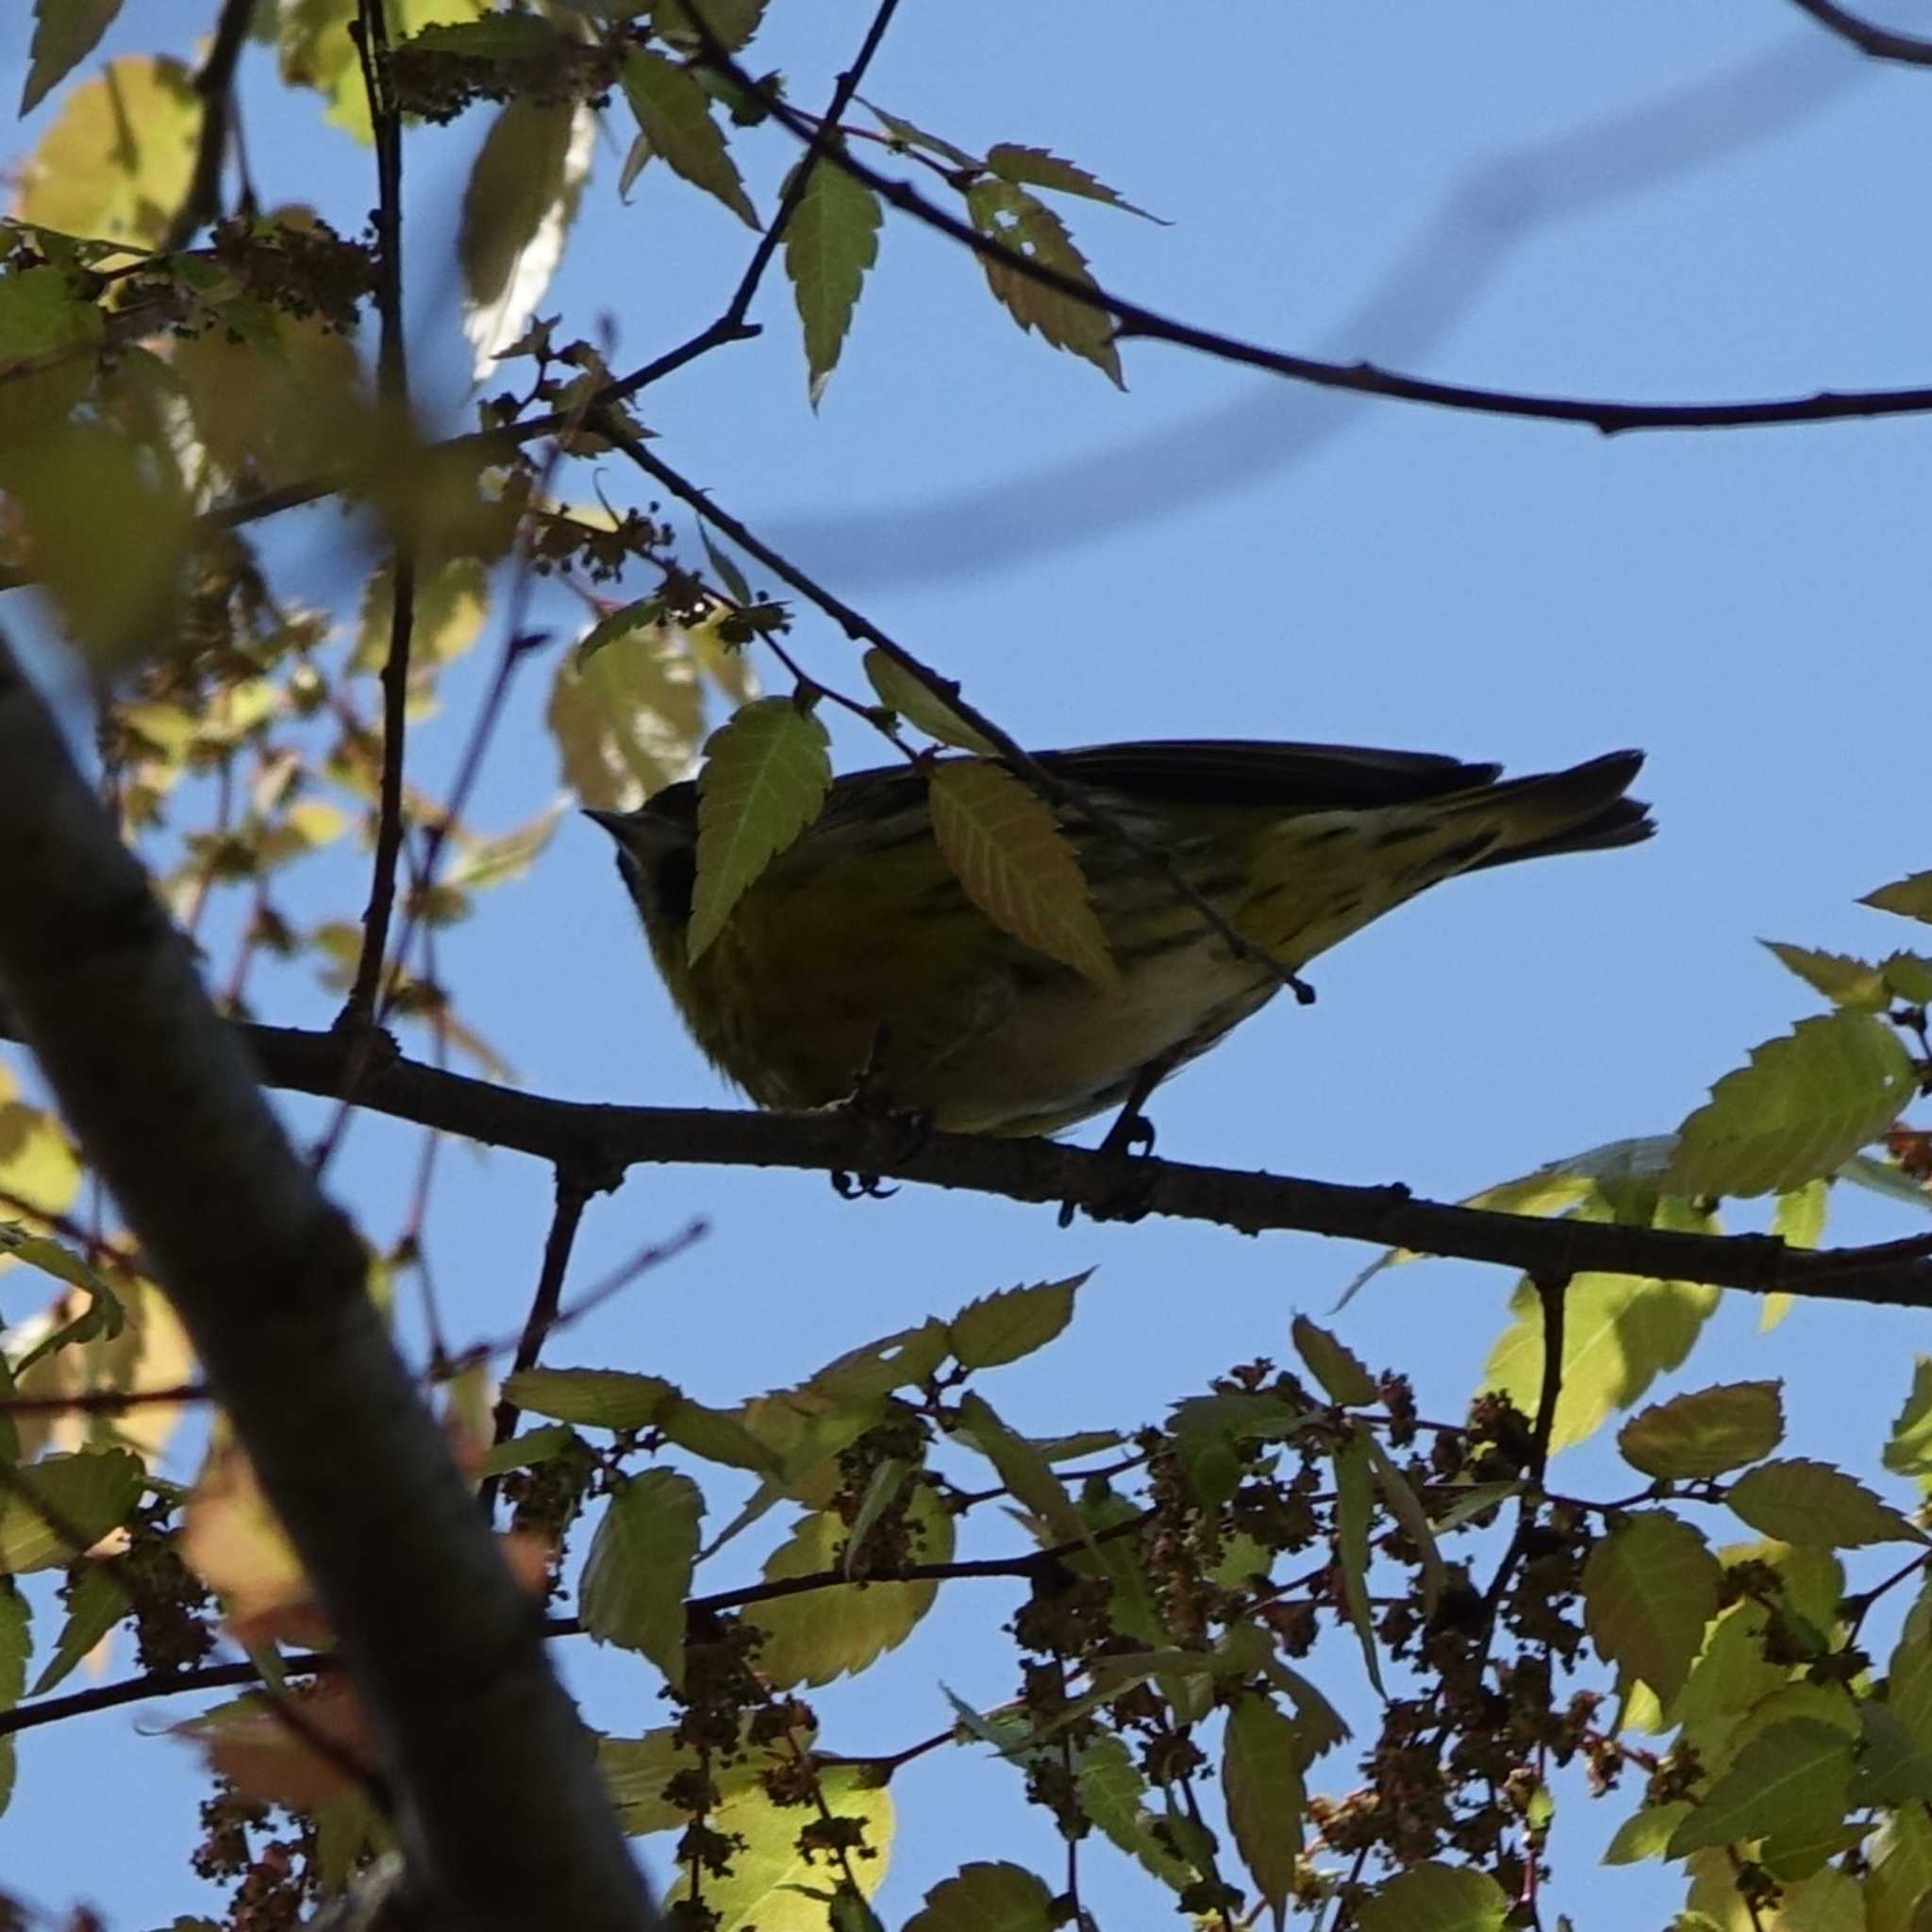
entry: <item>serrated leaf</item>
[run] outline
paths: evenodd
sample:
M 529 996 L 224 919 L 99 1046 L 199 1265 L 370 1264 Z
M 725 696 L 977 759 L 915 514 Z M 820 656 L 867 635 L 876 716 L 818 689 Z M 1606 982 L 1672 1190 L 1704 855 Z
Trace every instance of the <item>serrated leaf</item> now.
M 876 646 L 867 649 L 862 661 L 866 675 L 882 703 L 910 723 L 914 727 L 941 742 L 991 758 L 996 749 L 988 739 L 958 716 L 927 686 Z M 957 692 L 958 685 L 947 686 Z
M 738 899 L 777 854 L 793 842 L 815 819 L 832 784 L 827 733 L 819 720 L 788 698 L 771 696 L 744 705 L 708 741 L 698 784 L 697 874 L 687 943 L 689 958 L 694 962 L 721 933 Z
M 669 1803 L 663 1792 L 671 1778 L 701 1768 L 699 1754 L 678 1739 L 675 1726 L 664 1726 L 633 1738 L 604 1736 L 597 1739 L 598 1765 L 624 1831 L 630 1836 L 683 1828 L 690 1821 L 690 1813 Z M 739 1752 L 712 1751 L 708 1774 L 724 1798 L 758 1782 L 780 1750 L 748 1743 Z M 803 1748 L 810 1747 L 812 1734 L 793 1732 L 787 1735 Z
M 1085 170 L 1041 148 L 1004 142 L 989 147 L 985 158 L 986 169 L 1009 183 L 1040 187 L 1101 202 L 1163 225 L 1171 225 L 1130 202 Z
M 904 1932 L 1054 1932 L 1054 1892 L 1040 1877 L 1017 1865 L 1002 1861 L 971 1863 L 925 1893 L 924 1908 L 908 1922 Z
M 1602 1860 L 1607 1864 L 1626 1864 L 1664 1856 L 1672 1834 L 1693 1808 L 1687 1799 L 1645 1807 L 1624 1820 L 1612 1838 Z
M 1434 1614 L 1447 1581 L 1447 1572 L 1426 1510 L 1405 1474 L 1374 1434 L 1364 1430 L 1358 1439 L 1364 1443 L 1388 1508 L 1417 1551 L 1422 1572 L 1421 1600 L 1425 1616 Z
M 1481 1871 L 1426 1860 L 1411 1867 L 1381 1886 L 1360 1906 L 1355 1921 L 1359 1932 L 1499 1932 L 1509 1910 L 1509 1901 L 1492 1877 Z
M 1118 386 L 1124 388 L 1110 313 L 1094 301 L 1084 300 L 1037 280 L 988 255 L 979 258 L 992 292 L 1024 331 L 1037 329 L 1045 341 L 1092 362 Z M 1058 216 L 1024 190 L 996 177 L 976 180 L 966 193 L 968 214 L 975 229 L 1009 252 L 1024 257 L 1091 291 L 1095 288 L 1084 258 Z
M 755 230 L 760 225 L 727 148 L 724 136 L 711 116 L 711 98 L 688 71 L 661 56 L 644 49 L 627 55 L 622 72 L 623 88 L 642 133 L 656 154 L 684 178 L 715 196 Z
M 1859 903 L 1926 923 L 1932 923 L 1932 869 L 1911 874 L 1879 888 L 1861 897 Z
M 495 62 L 520 61 L 556 53 L 565 42 L 553 25 L 532 15 L 494 12 L 476 19 L 428 24 L 402 43 L 412 50 L 428 50 Z
M 458 234 L 458 255 L 467 294 L 463 331 L 474 351 L 474 374 L 486 380 L 496 358 L 523 334 L 556 273 L 591 165 L 594 122 L 571 105 L 513 98 L 495 118 L 472 165 L 464 194 Z
M 1059 1542 L 1092 1542 L 1088 1524 L 1069 1499 L 1047 1460 L 1032 1443 L 1010 1429 L 977 1394 L 968 1392 L 960 1400 L 955 1436 L 964 1438 L 991 1463 L 1014 1499 L 1045 1524 Z
M 1861 1011 L 1881 1012 L 1888 1004 L 1888 989 L 1880 967 L 1857 958 L 1768 941 L 1759 941 L 1792 973 L 1839 1006 Z
M 937 763 L 928 774 L 932 821 L 938 843 L 968 896 L 1003 930 L 1109 991 L 1120 984 L 1119 972 L 1074 849 L 1046 802 L 1004 768 L 983 759 L 958 758 Z
M 504 1383 L 503 1395 L 518 1407 L 562 1423 L 617 1430 L 640 1429 L 653 1424 L 680 1391 L 663 1377 L 607 1369 L 535 1369 L 514 1373 Z
M 1649 1407 L 1628 1421 L 1619 1432 L 1617 1444 L 1627 1461 L 1646 1475 L 1669 1479 L 1714 1476 L 1769 1456 L 1782 1439 L 1784 1430 L 1780 1382 L 1755 1380 L 1688 1392 Z
M 1667 1850 L 1672 1857 L 1843 1818 L 1854 1763 L 1854 1740 L 1840 1728 L 1807 1718 L 1774 1724 L 1751 1740 L 1672 1835 Z
M 939 1588 L 936 1583 L 864 1579 L 852 1584 L 777 1598 L 747 1607 L 743 1618 L 768 1633 L 757 1659 L 759 1672 L 775 1689 L 823 1685 L 841 1675 L 862 1672 L 879 1656 L 904 1642 L 930 1608 Z M 836 1511 L 807 1514 L 767 1561 L 761 1574 L 768 1582 L 838 1570 L 849 1532 Z M 929 1485 L 921 1484 L 907 1514 L 916 1530 L 911 1561 L 949 1562 L 954 1550 L 954 1521 Z
M 768 0 L 700 0 L 696 14 L 726 52 L 737 53 L 755 36 L 768 4 Z M 659 37 L 695 53 L 702 47 L 703 42 L 691 22 L 691 0 L 656 0 L 650 9 L 653 28 Z
M 1362 1649 L 1369 1676 L 1377 1692 L 1384 1691 L 1367 1586 L 1370 1542 L 1373 1477 L 1367 1444 L 1361 1436 L 1353 1432 L 1337 1444 L 1333 1455 L 1336 1487 L 1335 1522 L 1335 1555 L 1341 1577 L 1343 1600 Z
M 122 0 L 35 0 L 35 29 L 31 45 L 31 60 L 18 111 L 24 118 L 94 48 L 121 10 Z
M 80 1568 L 67 1598 L 67 1615 L 52 1654 L 34 1685 L 32 1694 L 37 1697 L 47 1693 L 67 1676 L 132 1607 L 129 1597 L 108 1564 L 92 1563 Z
M 67 1563 L 125 1521 L 141 1495 L 144 1476 L 140 1461 L 127 1452 L 119 1448 L 53 1456 L 6 1471 L 0 1486 L 0 1574 L 16 1574 Z
M 1745 1196 L 1786 1191 L 1833 1172 L 1893 1122 L 1915 1091 L 1916 1076 L 1910 1058 L 1892 1027 L 1868 1014 L 1843 1011 L 1802 1021 L 1791 1033 L 1754 1048 L 1748 1065 L 1724 1076 L 1713 1089 L 1711 1100 L 1686 1119 L 1666 1187 L 1686 1195 Z
M 0 1577 L 0 1711 L 9 1710 L 18 1704 L 25 1686 L 26 1664 L 31 1652 L 30 1611 L 25 1598 L 10 1578 Z M 11 1733 L 0 1735 L 0 1816 L 8 1809 L 15 1785 L 17 1771 L 16 1736 Z
M 635 1650 L 656 1663 L 675 1687 L 683 1681 L 685 1618 L 684 1605 L 698 1548 L 704 1498 L 691 1479 L 670 1470 L 655 1469 L 615 1482 L 586 1561 L 579 1591 L 579 1609 L 587 1632 L 598 1641 Z
M 1624 1517 L 1591 1551 L 1583 1573 L 1586 1626 L 1601 1654 L 1647 1684 L 1666 1705 L 1677 1694 L 1700 1648 L 1707 1626 L 1718 1611 L 1723 1571 L 1704 1537 L 1693 1526 L 1664 1511 L 1643 1511 Z
M 1882 1452 L 1883 1466 L 1890 1472 L 1916 1479 L 1924 1491 L 1932 1481 L 1932 1358 L 1923 1355 L 1916 1357 L 1910 1389 Z
M 1551 1441 L 1553 1452 L 1587 1439 L 1612 1411 L 1637 1402 L 1658 1375 L 1681 1365 L 1719 1302 L 1721 1291 L 1702 1285 L 1588 1273 L 1574 1277 L 1566 1290 L 1561 1383 Z M 1544 1369 L 1543 1312 L 1541 1298 L 1526 1280 L 1513 1292 L 1510 1305 L 1514 1320 L 1493 1347 L 1484 1370 L 1483 1386 L 1502 1391 L 1526 1414 L 1535 1414 Z
M 1065 1329 L 1073 1317 L 1075 1291 L 1087 1281 L 1091 1270 L 1067 1279 L 1001 1291 L 969 1303 L 952 1321 L 948 1327 L 950 1349 L 963 1368 L 975 1369 L 1003 1365 L 1021 1359 L 1049 1343 Z
M 1380 1400 L 1379 1387 L 1357 1356 L 1329 1331 L 1297 1314 L 1291 1324 L 1291 1337 L 1298 1355 L 1334 1403 L 1346 1407 L 1364 1406 Z
M 928 133 L 904 118 L 891 114 L 858 96 L 862 105 L 877 118 L 893 142 L 904 147 L 921 150 L 939 156 L 958 167 L 977 172 L 984 165 L 979 159 L 941 138 Z
M 1294 1885 L 1301 1851 L 1306 1796 L 1301 1769 L 1306 1750 L 1293 1723 L 1267 1698 L 1250 1694 L 1237 1703 L 1228 1720 L 1224 1740 L 1222 1784 L 1230 1826 L 1238 1848 L 1262 1896 L 1278 1914 Z
M 557 1458 L 581 1441 L 573 1429 L 561 1424 L 552 1424 L 521 1433 L 491 1447 L 469 1473 L 481 1479 L 517 1470 L 535 1467 Z
M 1525 1486 L 1523 1479 L 1470 1484 L 1465 1488 L 1453 1487 L 1445 1492 L 1456 1499 L 1430 1520 L 1434 1528 L 1439 1534 L 1445 1534 L 1485 1512 L 1522 1493 Z
M 724 1876 L 707 1874 L 702 1887 L 703 1902 L 716 1916 L 716 1932 L 828 1932 L 827 1898 L 840 1881 L 841 1861 L 799 1847 L 800 1826 L 818 1816 L 817 1807 L 776 1806 L 758 1783 L 739 1790 L 708 1814 L 707 1822 L 715 1830 L 742 1840 Z M 862 1892 L 872 1893 L 885 1877 L 895 1819 L 890 1793 L 875 1782 L 869 1767 L 833 1765 L 817 1768 L 815 1796 L 830 1818 L 864 1827 L 863 1849 L 851 1851 L 845 1859 Z M 689 1872 L 683 1869 L 664 1898 L 674 1923 L 691 1893 Z
M 1913 953 L 1895 952 L 1881 962 L 1880 970 L 1890 990 L 1909 1006 L 1932 1006 L 1932 958 Z
M 1178 1893 L 1193 1883 L 1197 1874 L 1154 1834 L 1155 1816 L 1146 1807 L 1147 1785 L 1144 1776 L 1125 1744 L 1115 1735 L 1102 1731 L 1080 1754 L 1075 1770 L 1076 1787 L 1081 1811 L 1119 1848 L 1135 1858 L 1150 1874 Z
M 1735 1515 L 1761 1533 L 1793 1544 L 1842 1549 L 1892 1541 L 1925 1541 L 1925 1537 L 1902 1515 L 1853 1477 L 1827 1464 L 1807 1458 L 1785 1458 L 1752 1469 L 1729 1487 L 1725 1500 Z
M 785 230 L 784 258 L 803 329 L 808 364 L 809 400 L 815 409 L 838 359 L 866 274 L 875 264 L 882 207 L 874 192 L 829 159 L 818 159 Z M 790 193 L 791 176 L 782 192 Z

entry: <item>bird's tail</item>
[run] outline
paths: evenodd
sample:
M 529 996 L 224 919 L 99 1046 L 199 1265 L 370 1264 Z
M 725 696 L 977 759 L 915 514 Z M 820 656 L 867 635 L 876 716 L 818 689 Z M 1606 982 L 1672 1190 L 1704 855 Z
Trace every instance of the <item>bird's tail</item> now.
M 1649 839 L 1655 829 L 1646 804 L 1624 795 L 1644 761 L 1640 752 L 1624 751 L 1604 756 L 1560 772 L 1536 774 L 1499 783 L 1468 794 L 1469 809 L 1493 824 L 1500 820 L 1500 837 L 1472 869 L 1570 852 L 1614 848 Z

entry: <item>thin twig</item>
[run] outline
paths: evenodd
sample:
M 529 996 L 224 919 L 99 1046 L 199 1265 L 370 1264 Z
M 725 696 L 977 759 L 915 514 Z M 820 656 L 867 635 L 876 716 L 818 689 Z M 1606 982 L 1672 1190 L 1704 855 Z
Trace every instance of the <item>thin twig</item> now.
M 182 250 L 203 225 L 218 217 L 220 181 L 233 119 L 233 80 L 256 7 L 255 0 L 225 0 L 208 50 L 192 84 L 202 104 L 202 118 L 190 184 L 160 244 L 163 254 Z
M 511 1373 L 521 1373 L 536 1365 L 548 1334 L 559 1316 L 563 1282 L 585 1208 L 596 1189 L 580 1169 L 560 1166 L 555 1174 L 555 1206 L 532 1302 L 515 1352 Z M 500 1444 L 513 1435 L 521 1410 L 507 1396 L 498 1401 L 494 1414 L 493 1441 Z M 494 1479 L 485 1485 L 485 1507 L 493 1500 Z

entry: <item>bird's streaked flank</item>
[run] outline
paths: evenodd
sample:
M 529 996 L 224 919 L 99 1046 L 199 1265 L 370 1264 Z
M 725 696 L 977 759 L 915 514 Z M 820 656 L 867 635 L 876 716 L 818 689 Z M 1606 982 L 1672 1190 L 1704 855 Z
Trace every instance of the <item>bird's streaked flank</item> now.
M 968 897 L 935 835 L 925 774 L 906 765 L 836 779 L 818 816 L 738 897 L 715 940 L 691 960 L 687 943 L 696 875 L 698 790 L 691 781 L 670 786 L 633 813 L 591 812 L 612 836 L 658 967 L 699 1046 L 760 1106 L 819 1108 L 865 1091 L 952 1132 L 1051 1134 L 1129 1098 L 1211 1046 L 1273 996 L 1282 982 L 1260 958 L 1239 956 L 1160 867 L 1106 829 L 1060 813 L 1116 970 L 1086 974 L 1018 940 Z M 1200 741 L 1125 743 L 1040 755 L 1038 762 L 1165 858 L 1242 936 L 1291 972 L 1438 881 L 1490 865 L 1633 843 L 1651 834 L 1646 808 L 1625 796 L 1642 756 L 1620 751 L 1564 771 L 1499 782 L 1499 767 L 1430 755 L 1291 743 Z

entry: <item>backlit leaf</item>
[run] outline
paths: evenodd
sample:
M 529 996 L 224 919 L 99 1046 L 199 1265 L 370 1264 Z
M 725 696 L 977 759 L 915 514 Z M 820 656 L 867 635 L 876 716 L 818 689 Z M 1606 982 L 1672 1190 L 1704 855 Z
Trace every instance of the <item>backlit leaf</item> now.
M 8 1470 L 0 1486 L 0 1574 L 16 1574 L 67 1563 L 125 1520 L 142 1492 L 143 1474 L 139 1459 L 123 1449 L 108 1449 L 50 1457 Z
M 881 702 L 924 733 L 940 742 L 991 757 L 995 749 L 988 739 L 951 709 L 933 691 L 883 651 L 873 646 L 864 653 L 863 668 Z
M 672 1383 L 654 1375 L 607 1369 L 535 1369 L 515 1373 L 505 1381 L 503 1395 L 519 1407 L 569 1424 L 613 1429 L 640 1429 L 653 1424 L 678 1392 Z
M 1791 972 L 1839 1006 L 1863 1011 L 1882 1012 L 1889 1002 L 1889 991 L 1880 968 L 1857 958 L 1767 941 L 1760 942 Z
M 1685 1120 L 1668 1184 L 1672 1191 L 1690 1195 L 1742 1196 L 1783 1191 L 1829 1174 L 1892 1123 L 1916 1090 L 1912 1060 L 1892 1027 L 1869 1014 L 1841 1011 L 1803 1021 L 1791 1033 L 1753 1049 L 1749 1065 L 1725 1075 L 1713 1088 L 1711 1100 Z
M 26 1663 L 31 1651 L 30 1612 L 26 1599 L 10 1578 L 0 1578 L 0 1713 L 11 1709 L 19 1702 L 25 1687 Z M 17 1770 L 15 1736 L 9 1733 L 0 1737 L 0 1816 L 7 1810 L 15 1786 Z
M 1378 1888 L 1361 1906 L 1355 1921 L 1360 1932 L 1499 1932 L 1509 1910 L 1509 1900 L 1488 1873 L 1430 1860 L 1411 1867 Z
M 1075 854 L 1046 802 L 1001 766 L 980 758 L 945 759 L 932 768 L 929 781 L 933 826 L 939 844 L 968 895 L 1002 929 L 1104 988 L 1119 985 L 1119 974 Z
M 1757 1381 L 1725 1385 L 1681 1394 L 1643 1410 L 1624 1424 L 1618 1436 L 1619 1447 L 1627 1461 L 1645 1474 L 1671 1479 L 1713 1476 L 1768 1456 L 1783 1438 L 1784 1424 L 1779 1382 Z
M 1851 1476 L 1827 1464 L 1806 1458 L 1787 1458 L 1758 1465 L 1730 1486 L 1725 1499 L 1733 1512 L 1760 1533 L 1795 1544 L 1840 1548 L 1896 1541 L 1924 1541 L 1925 1538 L 1906 1518 Z
M 1222 1769 L 1223 1792 L 1235 1842 L 1262 1896 L 1278 1911 L 1293 1887 L 1302 1845 L 1302 1820 L 1307 1799 L 1301 1771 L 1305 1752 L 1294 1724 L 1266 1697 L 1249 1694 L 1237 1703 L 1226 1724 Z
M 1667 1705 L 1683 1684 L 1718 1605 L 1723 1572 L 1703 1535 L 1684 1521 L 1664 1511 L 1642 1511 L 1623 1518 L 1590 1554 L 1583 1574 L 1586 1625 L 1602 1655 L 1648 1685 Z
M 1828 1208 L 1829 1182 L 1819 1177 L 1777 1197 L 1771 1232 L 1792 1248 L 1814 1249 L 1822 1236 Z M 1790 1291 L 1777 1291 L 1764 1295 L 1760 1312 L 1760 1329 L 1767 1332 L 1787 1315 L 1795 1299 Z
M 1297 1314 L 1291 1325 L 1295 1349 L 1333 1403 L 1344 1406 L 1364 1406 L 1379 1400 L 1379 1387 L 1359 1359 L 1329 1331 Z
M 641 49 L 627 56 L 622 72 L 623 87 L 641 131 L 657 154 L 680 175 L 716 197 L 754 229 L 759 225 L 722 132 L 711 115 L 711 98 L 688 71 L 658 54 Z
M 770 0 L 696 0 L 697 16 L 726 51 L 737 53 L 752 39 L 759 25 Z M 692 0 L 656 0 L 650 10 L 654 31 L 660 37 L 694 53 L 704 45 L 691 22 Z
M 1333 1458 L 1336 1484 L 1335 1528 L 1335 1557 L 1341 1574 L 1343 1599 L 1361 1645 L 1370 1679 L 1379 1692 L 1383 1687 L 1367 1585 L 1372 1511 L 1372 1470 L 1366 1441 L 1353 1432 L 1336 1446 Z
M 694 755 L 704 728 L 704 702 L 692 660 L 661 626 L 628 625 L 590 655 L 566 653 L 558 662 L 545 722 L 558 748 L 562 776 L 587 808 L 626 810 L 683 775 Z
M 1074 1293 L 1089 1276 L 1086 1273 L 1068 1279 L 997 1291 L 968 1304 L 949 1324 L 950 1347 L 961 1365 L 971 1370 L 1014 1362 L 1044 1346 L 1064 1330 L 1073 1317 Z
M 1055 1924 L 1054 1893 L 1042 1879 L 1023 1868 L 1008 1862 L 974 1862 L 925 1893 L 924 1907 L 908 1922 L 904 1932 L 1052 1932 Z
M 1177 1892 L 1194 1882 L 1196 1873 L 1154 1834 L 1155 1815 L 1146 1806 L 1147 1782 L 1132 1754 L 1117 1736 L 1102 1731 L 1078 1756 L 1075 1776 L 1081 1810 L 1116 1846 L 1137 1859 L 1149 1874 Z
M 1161 220 L 1131 203 L 1085 170 L 1043 149 L 1004 142 L 989 147 L 985 158 L 987 169 L 1002 179 L 1014 184 L 1040 187 L 1097 201 L 1158 223 Z
M 1842 1729 L 1812 1720 L 1799 1719 L 1774 1724 L 1754 1739 L 1673 1833 L 1668 1848 L 1670 1857 L 1684 1857 L 1691 1851 L 1842 1819 L 1853 1769 L 1855 1741 Z
M 837 362 L 866 274 L 875 262 L 882 207 L 874 192 L 829 159 L 817 160 L 784 234 L 784 258 L 803 328 L 808 365 L 809 399 L 815 408 Z
M 96 1562 L 82 1566 L 67 1597 L 67 1615 L 53 1652 L 33 1687 L 33 1695 L 40 1697 L 58 1686 L 132 1608 L 130 1599 L 109 1565 Z
M 1932 923 L 1932 869 L 1911 874 L 1879 888 L 1862 897 L 1859 903 L 1927 923 Z
M 719 935 L 738 900 L 775 856 L 800 836 L 816 817 L 831 786 L 828 736 L 819 720 L 788 698 L 772 696 L 744 705 L 708 741 L 698 784 L 697 874 L 687 943 L 689 956 L 694 962 Z
M 1883 1466 L 1893 1473 L 1915 1478 L 1924 1491 L 1932 1485 L 1932 1357 L 1922 1355 L 1915 1359 L 1911 1387 L 1882 1452 Z
M 1688 1800 L 1679 1800 L 1642 1807 L 1623 1822 L 1606 1850 L 1603 1861 L 1607 1864 L 1624 1864 L 1665 1856 L 1671 1836 L 1692 1808 Z
M 615 1483 L 587 1558 L 579 1591 L 580 1612 L 587 1631 L 597 1640 L 638 1651 L 658 1665 L 674 1686 L 682 1683 L 684 1663 L 685 1601 L 698 1547 L 698 1525 L 705 1507 L 702 1494 L 689 1477 L 669 1470 L 654 1469 Z
M 1049 343 L 1089 359 L 1119 386 L 1124 387 L 1111 314 L 1094 302 L 1047 285 L 990 256 L 979 258 L 992 292 L 1024 330 L 1037 329 Z M 966 192 L 968 213 L 975 229 L 1008 251 L 1031 260 L 1085 289 L 1094 289 L 1086 262 L 1058 217 L 1033 195 L 1008 181 L 995 177 L 977 180 Z
M 1091 1542 L 1088 1525 L 1069 1499 L 1047 1460 L 1031 1442 L 1009 1429 L 979 1396 L 970 1392 L 961 1398 L 955 1431 L 990 1461 L 1015 1500 L 1043 1523 L 1059 1542 Z

